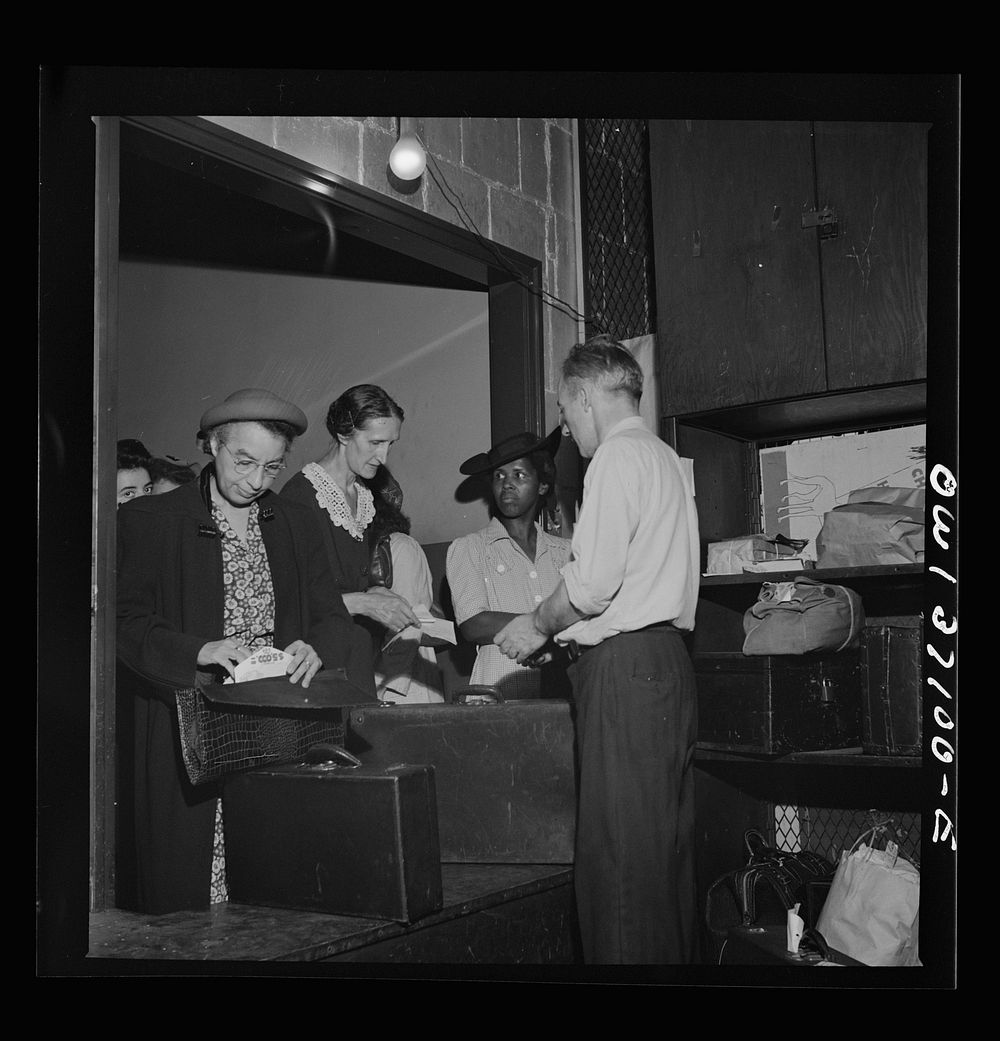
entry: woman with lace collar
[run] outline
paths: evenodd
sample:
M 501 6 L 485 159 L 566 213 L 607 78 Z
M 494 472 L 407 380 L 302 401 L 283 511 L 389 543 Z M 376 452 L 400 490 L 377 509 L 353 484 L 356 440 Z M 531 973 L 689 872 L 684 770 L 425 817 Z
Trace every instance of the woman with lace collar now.
M 319 459 L 308 464 L 287 482 L 280 495 L 305 503 L 319 520 L 330 563 L 349 613 L 377 639 L 386 631 L 393 635 L 409 625 L 420 625 L 407 600 L 379 585 L 370 585 L 371 525 L 376 513 L 371 485 L 386 461 L 390 448 L 399 438 L 404 412 L 382 387 L 365 383 L 346 390 L 329 406 L 326 425 L 333 441 L 328 451 Z

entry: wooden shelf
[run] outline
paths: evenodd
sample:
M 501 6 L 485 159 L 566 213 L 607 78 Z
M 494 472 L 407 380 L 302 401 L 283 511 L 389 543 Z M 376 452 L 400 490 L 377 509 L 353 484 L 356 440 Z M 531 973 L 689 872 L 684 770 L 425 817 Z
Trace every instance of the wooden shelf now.
M 670 417 L 679 424 L 716 432 L 747 441 L 791 440 L 804 436 L 812 437 L 925 422 L 926 416 L 926 381 L 920 381 L 886 385 L 736 406 L 703 412 L 677 415 Z
M 814 569 L 803 571 L 783 571 L 762 573 L 758 572 L 751 573 L 716 575 L 702 575 L 701 580 L 701 588 L 718 586 L 759 584 L 763 582 L 791 581 L 800 576 L 811 578 L 821 582 L 842 582 L 863 579 L 900 579 L 917 582 L 922 581 L 924 574 L 924 564 L 913 564 L 824 569 Z
M 712 749 L 696 746 L 695 761 L 709 761 L 769 765 L 845 766 L 856 767 L 920 768 L 923 762 L 921 756 L 889 756 L 864 754 L 861 748 L 854 748 L 792 753 L 780 756 L 759 755 Z

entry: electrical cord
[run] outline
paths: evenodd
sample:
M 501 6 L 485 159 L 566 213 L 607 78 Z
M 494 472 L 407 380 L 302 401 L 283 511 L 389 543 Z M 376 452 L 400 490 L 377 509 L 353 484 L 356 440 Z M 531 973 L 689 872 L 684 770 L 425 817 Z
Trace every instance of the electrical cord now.
M 501 267 L 529 292 L 541 299 L 543 303 L 573 319 L 603 330 L 601 324 L 596 318 L 581 313 L 566 301 L 543 289 L 538 289 L 526 282 L 522 274 L 512 267 L 493 242 L 484 236 L 465 207 L 460 197 L 449 184 L 435 157 L 423 146 L 434 168 L 430 164 L 426 167 L 445 200 L 455 211 L 464 227 L 474 235 L 496 258 Z

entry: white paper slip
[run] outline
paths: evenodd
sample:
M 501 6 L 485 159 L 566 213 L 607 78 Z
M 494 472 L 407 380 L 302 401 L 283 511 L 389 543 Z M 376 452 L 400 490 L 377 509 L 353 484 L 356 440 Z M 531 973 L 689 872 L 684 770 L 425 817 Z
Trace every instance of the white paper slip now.
M 804 930 L 804 920 L 798 913 L 801 904 L 797 903 L 791 909 L 787 910 L 787 923 L 786 927 L 787 949 L 789 952 L 794 954 L 798 953 L 800 944 Z
M 441 640 L 453 644 L 457 644 L 454 627 L 451 621 L 429 615 L 424 616 L 418 613 L 417 617 L 421 623 L 420 627 L 414 626 L 408 626 L 390 638 L 383 646 L 383 650 L 401 638 L 425 638 Z
M 240 682 L 245 682 L 258 679 L 284 675 L 291 656 L 284 652 L 273 647 L 265 647 L 257 650 L 248 658 L 238 664 L 235 668 L 235 680 L 227 677 L 223 683 Z

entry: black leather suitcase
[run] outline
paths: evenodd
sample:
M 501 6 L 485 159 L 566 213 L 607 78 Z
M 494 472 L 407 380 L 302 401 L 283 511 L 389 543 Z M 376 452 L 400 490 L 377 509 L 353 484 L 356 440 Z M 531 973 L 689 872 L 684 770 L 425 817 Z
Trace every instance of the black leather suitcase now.
M 574 728 L 569 701 L 553 699 L 534 699 L 493 704 L 441 704 L 384 706 L 352 710 L 347 722 L 346 746 L 365 763 L 385 765 L 397 762 L 425 763 L 434 765 L 442 861 L 457 863 L 573 863 L 576 803 L 574 756 Z
M 223 801 L 227 880 L 230 900 L 234 902 L 410 922 L 442 908 L 442 887 L 433 768 L 421 765 L 341 767 L 321 764 L 276 766 L 232 775 L 226 782 Z

